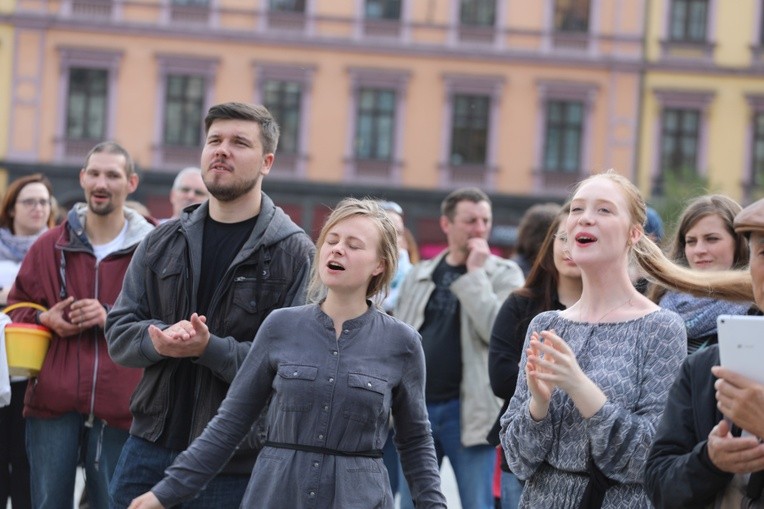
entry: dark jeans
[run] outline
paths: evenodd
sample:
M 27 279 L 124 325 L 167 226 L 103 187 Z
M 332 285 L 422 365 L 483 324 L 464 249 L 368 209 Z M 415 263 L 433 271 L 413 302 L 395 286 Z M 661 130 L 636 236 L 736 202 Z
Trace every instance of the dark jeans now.
M 127 508 L 132 500 L 146 492 L 164 478 L 164 472 L 181 452 L 170 450 L 143 439 L 131 435 L 124 446 L 109 489 L 110 500 L 109 507 L 113 509 Z M 232 509 L 240 507 L 249 479 L 249 475 L 225 475 L 219 474 L 211 480 L 195 499 L 174 507 L 185 509 L 201 509 L 220 508 Z
M 24 396 L 27 385 L 27 380 L 11 382 L 11 404 L 0 409 L 0 507 L 5 506 L 9 497 L 11 498 L 13 509 L 24 509 L 31 508 L 31 496 L 29 466 L 25 446 L 25 421 L 22 416 Z
M 393 441 L 394 431 L 391 429 L 388 434 L 387 440 L 383 448 L 383 460 L 384 464 L 387 469 L 393 496 L 394 498 L 397 493 L 399 488 L 399 472 L 400 468 L 399 463 L 399 459 L 396 448 Z
M 26 424 L 26 444 L 30 467 L 33 506 L 38 509 L 52 509 L 73 506 L 76 470 L 79 463 L 83 462 L 85 466 L 85 479 L 90 507 L 99 509 L 108 506 L 108 487 L 123 445 L 128 435 L 127 431 L 107 426 L 100 420 L 95 420 L 92 427 L 86 427 L 86 416 L 73 411 L 55 419 L 28 418 Z

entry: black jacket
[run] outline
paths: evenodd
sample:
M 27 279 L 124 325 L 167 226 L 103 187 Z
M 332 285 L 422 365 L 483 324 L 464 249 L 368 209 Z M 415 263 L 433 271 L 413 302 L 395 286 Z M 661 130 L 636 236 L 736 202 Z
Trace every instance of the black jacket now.
M 712 464 L 707 451 L 707 438 L 713 427 L 724 418 L 716 406 L 714 383 L 716 379 L 710 371 L 711 367 L 719 364 L 718 346 L 714 345 L 699 351 L 687 357 L 670 391 L 665 410 L 646 464 L 645 488 L 656 508 L 699 508 L 711 503 L 733 478 L 733 474 L 721 471 Z
M 205 203 L 195 208 L 187 208 L 180 219 L 163 223 L 141 243 L 126 274 L 121 294 L 107 318 L 106 331 L 110 354 L 115 361 L 126 366 L 144 368 L 144 374 L 131 400 L 132 424 L 130 434 L 155 442 L 162 434 L 168 421 L 170 386 L 180 361 L 157 353 L 146 330 L 152 324 L 162 329 L 188 317 L 197 310 L 196 297 L 201 266 L 202 236 L 209 205 Z M 216 413 L 262 322 L 271 311 L 278 308 L 304 304 L 314 246 L 307 234 L 290 220 L 287 215 L 263 193 L 262 207 L 255 227 L 215 290 L 206 317 L 211 336 L 207 350 L 195 362 L 207 369 L 200 370 L 197 380 L 195 408 L 191 426 L 191 440 L 197 437 Z M 257 453 L 255 439 L 251 437 L 239 448 L 224 472 L 249 474 Z

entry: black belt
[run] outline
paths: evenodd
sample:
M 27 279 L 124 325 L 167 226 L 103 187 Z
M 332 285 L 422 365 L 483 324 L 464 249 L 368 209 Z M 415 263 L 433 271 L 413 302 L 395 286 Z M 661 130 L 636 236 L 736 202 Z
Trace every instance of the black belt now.
M 323 454 L 348 457 L 383 458 L 383 451 L 380 449 L 375 449 L 364 451 L 344 451 L 322 447 L 299 444 L 283 443 L 279 442 L 265 441 L 264 446 L 269 447 L 295 450 L 299 451 Z

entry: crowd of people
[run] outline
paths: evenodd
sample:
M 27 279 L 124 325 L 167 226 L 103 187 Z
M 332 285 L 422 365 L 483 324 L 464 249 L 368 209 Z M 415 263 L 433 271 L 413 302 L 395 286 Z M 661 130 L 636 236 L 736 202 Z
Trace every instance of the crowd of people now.
M 764 308 L 764 199 L 745 208 L 727 196 L 709 194 L 690 201 L 667 239 L 661 219 L 632 182 L 611 169 L 579 181 L 564 204 L 546 203 L 530 207 L 520 222 L 517 254 L 511 259 L 496 255 L 488 243 L 494 216 L 490 197 L 479 188 L 459 188 L 443 197 L 439 222 L 447 247 L 431 259 L 421 260 L 402 207 L 389 200 L 345 198 L 332 208 L 315 243 L 263 190 L 263 180 L 274 167 L 280 127 L 264 106 L 229 101 L 208 109 L 199 167 L 181 169 L 170 190 L 171 217 L 158 220 L 127 199 L 140 183 L 129 152 L 115 141 L 99 142 L 86 156 L 79 176 L 84 198 L 58 220 L 53 188 L 44 174 L 29 175 L 10 182 L 0 205 L 0 304 L 35 303 L 9 312 L 11 320 L 47 327 L 53 338 L 39 374 L 8 379 L 10 400 L 0 411 L 0 499 L 16 508 L 228 508 L 233 507 L 446 508 L 439 472 L 445 457 L 451 463 L 463 509 L 570 508 L 764 507 L 764 386 L 720 365 L 717 324 L 719 315 L 761 315 Z M 84 470 L 85 491 L 75 494 L 76 469 Z

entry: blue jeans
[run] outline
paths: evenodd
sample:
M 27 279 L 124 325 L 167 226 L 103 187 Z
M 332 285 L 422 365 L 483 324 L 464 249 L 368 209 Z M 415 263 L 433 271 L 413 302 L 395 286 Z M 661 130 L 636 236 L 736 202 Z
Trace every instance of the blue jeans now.
M 523 484 L 513 473 L 509 472 L 501 471 L 501 509 L 517 509 L 518 507 L 523 488 Z
M 108 507 L 112 509 L 127 508 L 132 500 L 150 490 L 153 486 L 164 478 L 164 471 L 170 466 L 181 451 L 174 451 L 160 446 L 141 438 L 131 435 L 125 444 L 109 489 L 110 501 Z M 239 508 L 249 480 L 249 475 L 223 475 L 219 474 L 211 480 L 205 489 L 193 500 L 174 507 L 184 509 L 199 508 Z
M 426 404 L 430 420 L 438 463 L 440 465 L 444 456 L 448 457 L 454 471 L 458 487 L 462 509 L 493 509 L 492 479 L 496 455 L 495 447 L 487 444 L 468 447 L 462 446 L 460 427 L 460 400 L 454 399 L 442 403 Z M 400 489 L 401 497 L 401 509 L 413 509 L 413 502 L 407 482 L 401 473 Z
M 108 487 L 123 445 L 128 436 L 128 432 L 107 426 L 103 421 L 96 420 L 91 427 L 85 426 L 86 416 L 73 412 L 54 419 L 28 418 L 26 424 L 26 445 L 30 468 L 32 505 L 37 509 L 73 507 L 76 470 L 79 462 L 84 462 L 86 485 L 90 506 L 96 508 L 104 508 L 108 506 Z
M 388 433 L 387 439 L 383 448 L 383 460 L 384 464 L 387 469 L 393 496 L 397 495 L 399 482 L 399 460 L 396 448 L 393 441 L 394 433 L 392 429 Z

